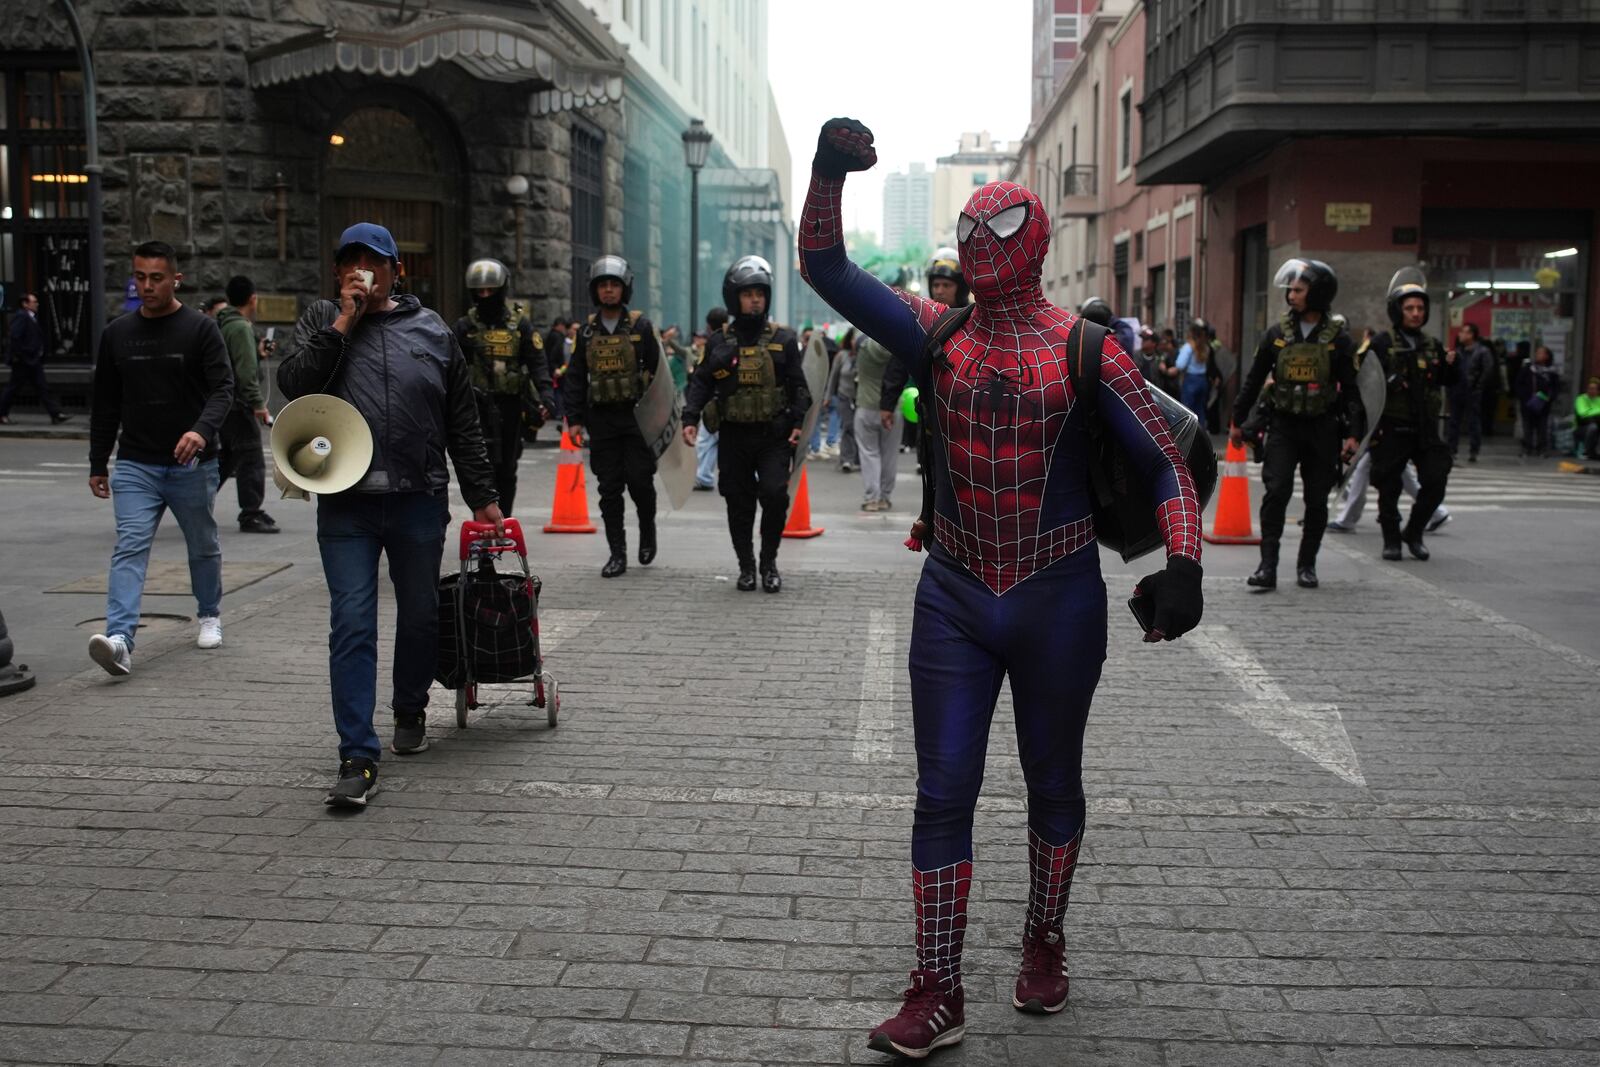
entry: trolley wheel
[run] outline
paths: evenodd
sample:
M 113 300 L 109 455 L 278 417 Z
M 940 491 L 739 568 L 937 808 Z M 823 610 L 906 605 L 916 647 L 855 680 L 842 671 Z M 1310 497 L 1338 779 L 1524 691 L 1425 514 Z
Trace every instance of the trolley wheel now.
M 557 727 L 560 708 L 560 696 L 558 683 L 552 675 L 547 672 L 542 676 L 548 727 L 553 728 Z
M 459 728 L 464 729 L 468 727 L 468 714 L 471 704 L 468 687 L 464 686 L 456 690 L 456 719 Z

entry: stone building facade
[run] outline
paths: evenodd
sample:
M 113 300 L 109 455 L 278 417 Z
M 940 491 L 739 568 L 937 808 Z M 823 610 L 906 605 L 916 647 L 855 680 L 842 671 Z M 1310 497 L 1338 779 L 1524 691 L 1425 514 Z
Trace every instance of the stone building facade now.
M 400 242 L 407 286 L 449 319 L 463 310 L 462 270 L 470 259 L 490 254 L 514 266 L 514 289 L 542 322 L 571 309 L 592 257 L 621 247 L 624 137 L 623 58 L 593 15 L 569 0 L 429 4 L 424 10 L 352 0 L 80 0 L 79 11 L 94 55 L 103 175 L 107 316 L 122 312 L 131 247 L 146 239 L 166 240 L 180 251 L 184 294 L 218 294 L 230 275 L 248 274 L 264 297 L 260 322 L 286 324 L 312 299 L 332 293 L 331 252 L 343 226 L 362 219 L 384 222 Z M 9 308 L 24 288 L 54 295 L 45 317 L 57 368 L 78 362 L 87 378 L 86 187 L 83 183 L 82 80 L 68 27 L 52 0 L 24 0 L 9 6 L 0 73 L 7 122 L 0 123 L 0 166 L 5 178 L 0 224 L 0 275 Z M 514 175 L 528 179 L 526 194 L 512 195 Z

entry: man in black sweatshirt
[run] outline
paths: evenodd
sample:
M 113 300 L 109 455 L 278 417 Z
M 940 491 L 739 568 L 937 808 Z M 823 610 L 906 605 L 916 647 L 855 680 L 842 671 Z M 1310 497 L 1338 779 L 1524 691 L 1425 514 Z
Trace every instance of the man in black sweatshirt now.
M 161 242 L 147 242 L 133 251 L 133 275 L 141 303 L 139 309 L 108 324 L 101 338 L 93 381 L 90 440 L 90 489 L 96 497 L 113 499 L 118 539 L 110 561 L 106 631 L 90 640 L 90 657 L 115 677 L 129 674 L 150 549 L 163 512 L 170 508 L 185 536 L 199 623 L 198 647 L 210 649 L 221 645 L 221 549 L 212 507 L 219 483 L 217 441 L 234 392 L 227 350 L 215 321 L 181 304 L 174 293 L 182 280 L 173 248 Z M 108 476 L 108 463 L 114 443 L 117 447 L 116 471 Z

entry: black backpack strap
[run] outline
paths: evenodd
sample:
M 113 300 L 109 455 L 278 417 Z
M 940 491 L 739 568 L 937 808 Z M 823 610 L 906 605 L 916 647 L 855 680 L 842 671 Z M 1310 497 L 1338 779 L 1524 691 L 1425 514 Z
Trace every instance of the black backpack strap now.
M 1101 365 L 1103 348 L 1107 329 L 1080 317 L 1070 329 L 1067 340 L 1069 377 L 1073 392 L 1075 409 L 1081 409 L 1084 427 L 1090 438 L 1089 472 L 1095 501 L 1102 506 L 1110 505 L 1115 500 L 1102 456 L 1101 439 L 1103 435 L 1103 423 L 1098 417 L 1098 389 L 1101 379 Z
M 934 512 L 936 504 L 937 477 L 935 464 L 942 461 L 942 451 L 936 443 L 937 429 L 932 415 L 932 371 L 935 361 L 942 360 L 944 346 L 969 318 L 973 310 L 972 304 L 949 309 L 939 317 L 925 339 L 921 374 L 917 376 L 918 396 L 916 402 L 920 432 L 918 436 L 918 458 L 922 482 L 922 500 L 918 517 L 914 522 L 905 546 L 919 552 L 925 543 L 932 541 Z

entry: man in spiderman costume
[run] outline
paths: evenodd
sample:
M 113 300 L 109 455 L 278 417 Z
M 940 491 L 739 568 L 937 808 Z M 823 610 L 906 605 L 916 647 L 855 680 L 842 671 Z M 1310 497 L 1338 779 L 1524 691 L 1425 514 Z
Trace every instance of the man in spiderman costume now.
M 989 727 L 1002 681 L 1010 677 L 1022 767 L 1028 788 L 1030 887 L 1013 1005 L 1026 1012 L 1058 1012 L 1068 999 L 1062 924 L 1083 829 L 1082 738 L 1106 649 L 1107 613 L 1091 508 L 1088 433 L 1071 391 L 1066 341 L 1077 316 L 1044 300 L 1039 281 L 1050 232 L 1047 211 L 1032 192 L 1008 182 L 992 182 L 975 191 L 958 221 L 960 265 L 976 302 L 970 316 L 937 351 L 926 351 L 928 335 L 947 307 L 886 286 L 847 260 L 840 208 L 844 176 L 877 162 L 871 132 L 855 120 L 834 119 L 821 130 L 798 241 L 805 279 L 836 311 L 903 359 L 931 405 L 936 495 L 929 551 L 916 594 L 910 664 L 918 779 L 912 846 L 917 961 L 901 1010 L 870 1034 L 871 1049 L 920 1058 L 964 1035 L 964 998 L 960 968 L 972 863 L 971 824 L 983 774 Z M 1168 554 L 1166 569 L 1141 580 L 1136 590 L 1154 603 L 1149 641 L 1174 639 L 1201 619 L 1200 513 L 1193 481 L 1136 369 L 1110 336 L 1101 349 L 1098 417 L 1156 489 L 1153 504 Z

